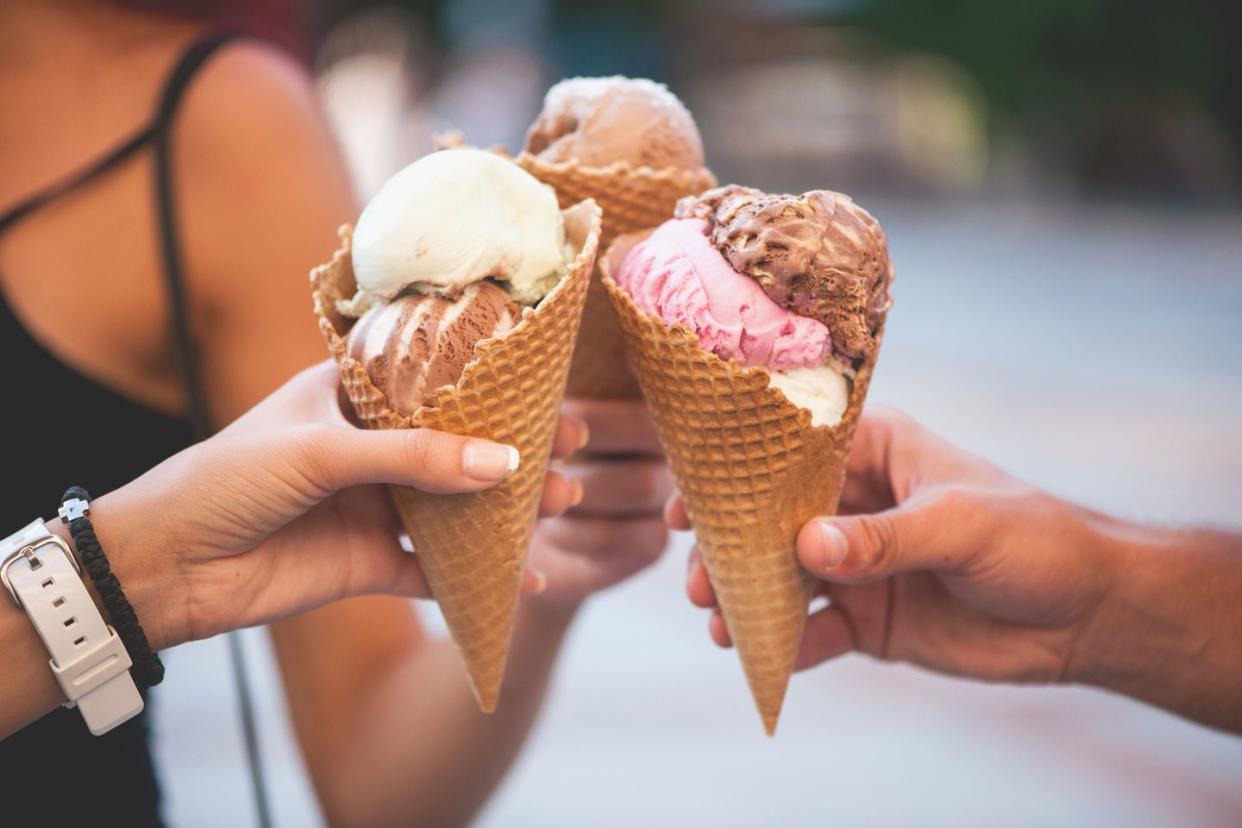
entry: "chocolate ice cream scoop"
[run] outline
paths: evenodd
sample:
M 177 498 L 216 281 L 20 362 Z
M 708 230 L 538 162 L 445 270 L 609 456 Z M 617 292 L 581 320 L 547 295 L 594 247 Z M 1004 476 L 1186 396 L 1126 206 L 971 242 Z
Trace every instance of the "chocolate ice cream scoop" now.
M 649 80 L 616 76 L 600 78 L 575 78 L 562 81 L 549 88 L 542 111 L 527 133 L 524 149 L 548 162 L 576 161 L 585 166 L 601 167 L 620 161 L 656 169 L 671 167 L 696 170 L 704 165 L 704 156 L 701 137 L 692 117 L 682 102 L 664 86 Z
M 357 321 L 349 332 L 347 346 L 350 355 L 365 366 L 373 383 L 384 394 L 392 408 L 405 416 L 428 402 L 441 386 L 457 384 L 465 366 L 473 359 L 475 344 L 481 340 L 509 332 L 520 319 L 520 309 L 504 290 L 489 282 L 470 284 L 453 301 L 435 295 L 407 294 L 373 308 Z
M 830 330 L 834 350 L 843 357 L 857 359 L 870 355 L 876 346 L 875 336 L 892 301 L 889 292 L 893 272 L 884 231 L 873 217 L 843 194 L 818 189 L 801 195 L 769 194 L 753 188 L 731 185 L 682 199 L 677 206 L 676 217 L 708 219 L 711 242 L 737 271 L 754 278 L 773 301 L 796 314 L 822 321 Z

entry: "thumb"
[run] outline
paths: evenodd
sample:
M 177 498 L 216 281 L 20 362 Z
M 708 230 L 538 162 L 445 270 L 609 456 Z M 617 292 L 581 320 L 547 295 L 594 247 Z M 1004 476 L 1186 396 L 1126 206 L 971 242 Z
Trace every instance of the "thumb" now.
M 992 520 L 986 512 L 978 508 L 973 496 L 954 489 L 927 499 L 912 499 L 893 509 L 871 514 L 814 518 L 803 526 L 797 538 L 797 555 L 802 566 L 818 578 L 840 583 L 866 583 L 902 573 L 919 570 L 946 572 L 961 571 L 985 550 Z
M 317 479 L 325 489 L 333 491 L 356 485 L 379 483 L 403 485 L 434 493 L 469 493 L 494 486 L 519 468 L 520 456 L 514 447 L 483 439 L 465 437 L 429 429 L 365 430 L 342 426 L 315 429 L 308 450 L 301 454 L 309 466 L 305 471 Z

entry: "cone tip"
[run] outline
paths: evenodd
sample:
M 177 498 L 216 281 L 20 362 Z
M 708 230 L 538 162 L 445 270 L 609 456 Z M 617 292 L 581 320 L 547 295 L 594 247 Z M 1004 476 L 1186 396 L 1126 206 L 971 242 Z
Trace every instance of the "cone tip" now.
M 488 686 L 480 686 L 476 681 L 473 675 L 469 675 L 470 685 L 481 712 L 485 714 L 492 714 L 496 710 L 500 693 L 500 681 L 489 682 Z

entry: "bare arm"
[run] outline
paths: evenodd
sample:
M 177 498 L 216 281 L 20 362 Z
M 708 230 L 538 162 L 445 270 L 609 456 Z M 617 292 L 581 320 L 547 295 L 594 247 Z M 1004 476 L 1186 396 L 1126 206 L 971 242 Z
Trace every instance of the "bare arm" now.
M 1212 530 L 1175 530 L 1121 523 L 1105 529 L 1105 542 L 1116 546 L 1118 567 L 1111 596 L 1085 629 L 1066 678 L 1113 690 L 1218 728 L 1242 734 L 1242 533 Z
M 1162 528 L 1115 519 L 1061 500 L 1017 480 L 978 457 L 953 446 L 895 411 L 869 411 L 861 423 L 851 454 L 841 516 L 814 519 L 798 536 L 798 556 L 832 603 L 810 617 L 798 664 L 804 668 L 851 651 L 913 663 L 936 671 L 991 681 L 1090 684 L 1125 694 L 1215 727 L 1242 733 L 1242 533 Z M 703 607 L 715 604 L 703 566 L 694 563 L 688 585 L 691 600 Z M 715 616 L 711 631 L 718 644 L 730 642 L 722 618 Z M 674 502 L 668 513 L 675 526 L 687 527 L 684 511 Z
M 562 469 L 571 479 L 570 502 L 583 498 L 566 516 L 542 522 L 536 532 L 529 563 L 546 580 L 543 592 L 525 598 L 519 612 L 498 712 L 486 717 L 478 711 L 456 652 L 446 643 L 423 643 L 421 632 L 405 628 L 402 642 L 389 633 L 373 636 L 366 631 L 373 618 L 370 603 L 348 602 L 329 608 L 340 628 L 283 624 L 275 632 L 280 658 L 334 690 L 333 694 L 289 692 L 291 706 L 326 812 L 333 825 L 464 825 L 480 809 L 518 752 L 539 712 L 560 647 L 579 606 L 591 594 L 631 575 L 657 558 L 668 539 L 658 511 L 671 486 L 662 462 L 640 456 L 655 452 L 655 438 L 641 403 L 567 403 L 567 414 L 588 424 L 597 452 Z M 337 647 L 324 648 L 314 635 L 341 636 L 367 666 L 351 676 L 336 659 Z M 623 463 L 607 458 L 613 453 L 627 455 Z M 563 453 L 578 446 L 567 442 L 557 448 Z M 550 481 L 545 507 L 555 494 Z
M 328 683 L 316 693 L 289 686 L 290 705 L 330 825 L 448 826 L 466 824 L 484 803 L 520 749 L 539 710 L 559 648 L 573 613 L 521 613 L 517 623 L 500 708 L 490 716 L 481 713 L 467 684 L 458 654 L 448 642 L 412 640 L 385 653 L 380 642 L 346 641 L 369 652 L 365 672 Z M 313 637 L 322 632 L 308 624 L 284 624 L 274 633 L 282 666 L 287 674 L 295 661 L 301 663 L 294 671 L 322 677 L 344 673 L 335 655 L 339 648 Z M 338 635 L 354 635 L 373 620 L 375 599 L 346 601 L 331 608 Z
M 427 589 L 416 561 L 399 547 L 397 517 L 384 490 L 359 484 L 390 482 L 437 491 L 479 491 L 507 475 L 507 447 L 426 430 L 364 431 L 346 422 L 337 404 L 335 367 L 325 362 L 301 374 L 216 437 L 177 454 L 142 476 L 92 502 L 92 523 L 153 647 L 159 649 L 245 626 L 270 622 L 347 596 L 377 593 L 425 597 Z M 48 665 L 48 657 L 27 616 L 6 598 L 0 601 L 0 644 L 6 660 L 5 679 L 0 684 L 0 739 L 64 702 Z M 496 455 L 496 462 L 479 464 L 480 448 Z M 66 537 L 58 520 L 48 527 Z M 571 435 L 577 429 L 567 421 L 562 428 Z

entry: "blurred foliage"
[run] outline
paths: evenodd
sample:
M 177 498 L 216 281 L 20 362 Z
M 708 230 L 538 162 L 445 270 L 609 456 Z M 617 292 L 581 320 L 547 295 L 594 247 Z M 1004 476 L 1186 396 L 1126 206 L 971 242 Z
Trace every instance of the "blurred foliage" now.
M 941 0 L 699 0 L 546 0 L 550 42 L 544 43 L 577 72 L 610 66 L 637 73 L 658 69 L 671 20 L 726 14 L 744 22 L 748 15 L 815 19 L 861 29 L 893 49 L 937 54 L 957 64 L 973 75 L 987 96 L 993 126 L 1002 126 L 1027 113 L 1077 109 L 1102 102 L 1118 106 L 1155 100 L 1188 105 L 1208 113 L 1242 144 L 1242 51 L 1233 42 L 1242 32 L 1242 0 Z M 447 0 L 318 0 L 319 20 L 329 24 L 360 8 L 384 4 L 402 6 L 442 38 Z
M 960 65 L 975 77 L 987 97 L 994 126 L 1033 111 L 1046 112 L 1098 105 L 1123 106 L 1157 100 L 1190 105 L 1208 113 L 1231 132 L 1234 142 L 1242 142 L 1242 97 L 1238 93 L 1242 63 L 1235 41 L 1242 32 L 1242 4 L 1233 0 L 1059 0 L 938 0 L 863 0 L 837 19 L 878 36 L 894 48 L 938 54 Z
M 778 60 L 786 51 L 804 59 L 819 50 L 838 50 L 837 58 L 869 60 L 860 43 L 891 56 L 929 55 L 965 72 L 980 92 L 996 145 L 1030 160 L 1027 167 L 1060 171 L 1091 189 L 1141 191 L 1164 196 L 1225 196 L 1242 194 L 1242 50 L 1234 42 L 1242 32 L 1242 0 L 889 0 L 316 0 L 320 33 L 358 9 L 384 4 L 399 6 L 420 23 L 428 44 L 450 52 L 463 33 L 479 30 L 513 40 L 540 57 L 551 75 L 620 73 L 674 81 L 673 75 L 708 77 L 721 65 L 745 63 L 749 59 Z

